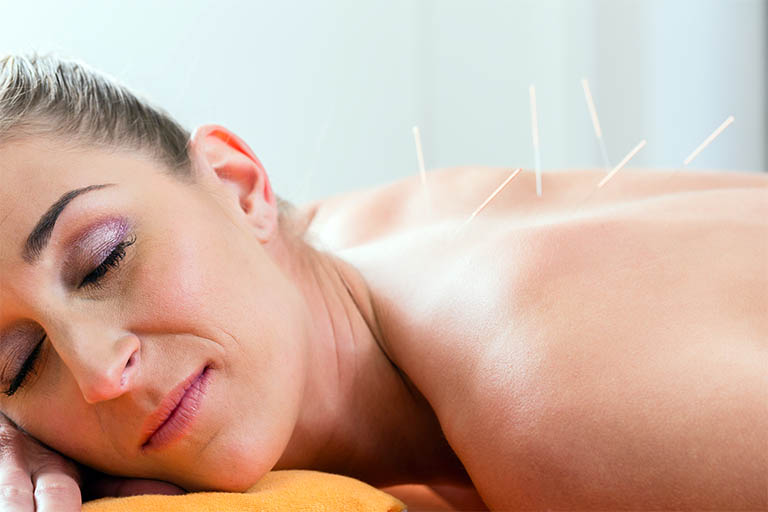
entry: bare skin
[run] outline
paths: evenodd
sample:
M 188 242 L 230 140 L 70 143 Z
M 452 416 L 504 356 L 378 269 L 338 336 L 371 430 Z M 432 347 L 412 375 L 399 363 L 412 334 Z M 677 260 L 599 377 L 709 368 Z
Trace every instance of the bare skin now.
M 661 183 L 639 173 L 619 175 L 575 215 L 572 207 L 599 181 L 599 172 L 544 175 L 545 201 L 536 203 L 530 173 L 525 173 L 462 233 L 452 231 L 506 176 L 506 171 L 460 169 L 429 175 L 434 209 L 425 211 L 415 179 L 308 205 L 300 221 L 327 251 L 299 251 L 276 225 L 276 206 L 264 169 L 245 145 L 220 126 L 198 130 L 191 144 L 203 188 L 193 189 L 162 176 L 158 164 L 131 155 L 65 150 L 37 142 L 3 149 L 4 190 L 0 208 L 1 315 L 0 329 L 26 322 L 28 337 L 13 340 L 23 354 L 43 329 L 49 341 L 37 375 L 18 396 L 0 401 L 3 411 L 32 435 L 63 454 L 111 474 L 171 481 L 188 489 L 242 489 L 270 468 L 305 467 L 348 474 L 380 486 L 409 482 L 475 488 L 490 508 L 737 508 L 763 505 L 764 456 L 755 448 L 766 444 L 765 382 L 765 243 L 765 178 L 745 175 L 690 176 Z M 71 250 L 66 240 L 90 218 L 107 213 L 127 216 L 138 223 L 140 240 L 121 272 L 94 296 L 61 285 L 60 272 L 79 279 L 91 269 L 61 267 Z M 177 380 L 208 359 L 216 364 L 211 399 L 192 433 L 165 451 L 147 455 L 135 447 L 142 422 Z M 72 207 L 55 230 L 41 271 L 18 260 L 18 249 L 41 211 L 68 189 L 108 181 L 120 186 Z M 641 203 L 637 196 L 700 189 Z M 0 477 L 7 483 L 10 465 L 4 459 Z M 75 483 L 65 468 L 52 476 Z M 18 194 L 32 186 L 35 202 Z
M 453 230 L 510 173 L 505 169 L 448 169 L 429 175 L 430 207 L 416 178 L 306 206 L 317 238 L 359 269 L 368 283 L 388 354 L 429 400 L 451 445 L 464 464 L 481 496 L 492 509 L 763 508 L 768 504 L 768 226 L 768 177 L 759 174 L 626 171 L 594 193 L 601 171 L 573 171 L 545 174 L 543 199 L 535 197 L 532 172 L 521 174 L 468 228 L 455 235 Z

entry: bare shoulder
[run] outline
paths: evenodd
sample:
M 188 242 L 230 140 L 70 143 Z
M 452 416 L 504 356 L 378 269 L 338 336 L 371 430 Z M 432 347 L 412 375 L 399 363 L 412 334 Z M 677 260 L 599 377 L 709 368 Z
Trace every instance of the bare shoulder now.
M 468 214 L 482 199 L 480 195 L 490 193 L 509 173 L 510 169 L 473 167 L 454 167 L 428 171 L 426 186 L 422 184 L 419 177 L 415 175 L 369 188 L 357 190 L 314 201 L 302 207 L 304 211 L 312 210 L 312 232 L 323 241 L 324 246 L 331 250 L 338 250 L 367 243 L 406 229 L 458 215 Z
M 622 200 L 622 208 L 598 208 L 576 219 L 565 212 L 545 223 L 515 222 L 496 214 L 479 218 L 465 237 L 448 238 L 441 224 L 405 231 L 372 244 L 367 258 L 361 251 L 357 260 L 377 297 L 377 315 L 394 341 L 390 349 L 394 359 L 432 403 L 447 438 L 491 508 L 693 508 L 711 506 L 729 509 L 764 507 L 768 501 L 763 485 L 768 454 L 754 448 L 768 443 L 768 376 L 764 370 L 768 362 L 768 245 L 765 238 L 768 199 L 761 189 L 765 182 L 758 179 L 751 186 L 729 180 L 691 193 L 663 194 L 652 200 Z
M 465 218 L 515 170 L 509 168 L 468 166 L 437 169 L 427 173 L 426 188 L 415 175 L 377 186 L 353 191 L 313 201 L 299 208 L 305 216 L 311 217 L 311 231 L 328 250 L 339 250 L 373 241 L 410 228 L 454 218 Z M 617 176 L 590 201 L 608 203 L 688 191 L 730 188 L 768 188 L 768 173 L 632 169 L 627 169 Z M 605 173 L 599 169 L 550 170 L 543 175 L 544 197 L 538 198 L 535 194 L 535 175 L 527 170 L 518 175 L 486 210 L 493 215 L 539 215 L 577 204 L 594 189 Z

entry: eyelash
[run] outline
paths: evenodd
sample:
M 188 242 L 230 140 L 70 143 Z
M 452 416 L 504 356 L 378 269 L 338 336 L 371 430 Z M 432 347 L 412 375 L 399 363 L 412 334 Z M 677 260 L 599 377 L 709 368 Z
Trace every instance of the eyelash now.
M 8 388 L 9 389 L 3 392 L 6 396 L 12 396 L 20 388 L 21 388 L 29 373 L 34 371 L 35 364 L 36 362 L 45 337 L 41 340 L 37 345 L 23 364 L 21 369 Z
M 113 250 L 107 258 L 89 274 L 82 281 L 78 288 L 89 287 L 100 287 L 100 282 L 103 276 L 109 272 L 111 268 L 115 268 L 119 267 L 119 263 L 125 256 L 125 249 L 137 241 L 134 234 L 132 237 L 119 243 Z
M 135 235 L 130 238 L 119 243 L 105 260 L 83 279 L 78 288 L 89 287 L 99 287 L 102 279 L 112 269 L 118 269 L 120 262 L 125 256 L 125 249 L 134 243 L 136 239 Z M 22 367 L 12 382 L 7 390 L 2 392 L 7 396 L 12 396 L 23 386 L 29 374 L 34 371 L 40 350 L 45 339 L 45 335 L 42 340 L 36 346 L 22 365 Z

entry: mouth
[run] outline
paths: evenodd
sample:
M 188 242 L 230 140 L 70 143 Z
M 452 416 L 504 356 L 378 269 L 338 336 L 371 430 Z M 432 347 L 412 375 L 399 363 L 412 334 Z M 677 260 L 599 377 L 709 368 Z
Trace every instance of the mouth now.
M 157 410 L 148 417 L 144 425 L 141 446 L 141 450 L 145 452 L 157 450 L 168 446 L 188 434 L 201 407 L 211 376 L 211 368 L 208 364 L 197 370 L 174 388 L 163 400 Z

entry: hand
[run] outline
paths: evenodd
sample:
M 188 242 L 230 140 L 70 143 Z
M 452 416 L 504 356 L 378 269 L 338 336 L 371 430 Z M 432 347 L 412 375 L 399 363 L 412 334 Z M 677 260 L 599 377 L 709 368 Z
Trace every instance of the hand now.
M 78 472 L 73 462 L 57 453 L 45 447 L 32 437 L 20 430 L 4 415 L 0 414 L 0 512 L 29 512 L 50 512 L 54 511 L 69 512 L 81 511 L 81 500 Z
M 20 429 L 0 413 L 0 512 L 80 512 L 83 499 L 88 500 L 108 496 L 128 496 L 140 494 L 184 494 L 184 489 L 170 483 L 153 480 L 120 478 L 100 473 L 80 465 L 43 445 Z

